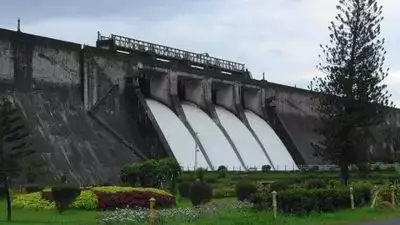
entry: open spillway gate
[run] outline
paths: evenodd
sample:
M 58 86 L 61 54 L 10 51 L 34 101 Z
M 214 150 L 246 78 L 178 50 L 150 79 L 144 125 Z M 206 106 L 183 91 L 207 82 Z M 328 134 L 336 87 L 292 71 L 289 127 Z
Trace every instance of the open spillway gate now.
M 259 169 L 264 165 L 270 165 L 275 170 L 287 170 L 298 169 L 296 164 L 303 162 L 293 145 L 290 152 L 278 136 L 285 136 L 284 140 L 289 139 L 280 128 L 281 135 L 276 135 L 268 123 L 268 114 L 272 111 L 263 103 L 267 100 L 261 95 L 256 96 L 255 106 L 256 110 L 246 107 L 244 95 L 244 91 L 241 86 L 243 82 L 252 82 L 251 74 L 243 64 L 213 57 L 205 53 L 200 54 L 147 42 L 112 34 L 108 37 L 98 34 L 97 47 L 132 55 L 141 61 L 137 64 L 135 78 L 138 89 L 143 96 L 142 103 L 146 102 L 147 112 L 158 135 L 166 154 L 174 157 L 184 167 L 191 169 L 198 167 L 206 167 L 213 170 L 222 164 L 233 170 Z M 263 132 L 264 127 L 267 134 L 273 132 L 274 137 L 269 144 L 267 136 L 256 132 Z M 262 93 L 262 87 L 256 87 L 258 92 Z M 251 117 L 251 124 L 247 117 Z M 260 122 L 265 124 L 259 126 Z

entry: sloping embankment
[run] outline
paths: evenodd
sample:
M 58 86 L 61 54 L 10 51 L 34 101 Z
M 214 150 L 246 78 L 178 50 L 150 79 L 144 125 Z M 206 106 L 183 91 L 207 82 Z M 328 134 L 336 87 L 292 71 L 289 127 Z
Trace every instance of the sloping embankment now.
M 108 180 L 116 181 L 122 165 L 137 160 L 133 152 L 115 138 L 88 115 L 83 109 L 78 90 L 74 91 L 65 88 L 55 87 L 48 89 L 39 91 L 32 93 L 26 93 L 16 92 L 13 94 L 16 104 L 20 106 L 34 137 L 34 147 L 46 162 L 46 166 L 49 176 L 44 177 L 46 181 L 56 180 L 63 173 L 67 175 L 67 179 L 71 182 L 77 182 L 81 184 L 94 184 L 104 182 Z

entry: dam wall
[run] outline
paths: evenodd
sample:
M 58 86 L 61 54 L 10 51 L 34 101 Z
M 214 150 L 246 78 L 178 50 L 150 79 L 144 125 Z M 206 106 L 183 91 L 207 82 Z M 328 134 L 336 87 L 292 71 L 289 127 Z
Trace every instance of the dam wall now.
M 262 165 L 270 165 L 277 170 L 297 169 L 297 165 L 326 163 L 314 154 L 310 143 L 321 138 L 313 130 L 322 125 L 317 116 L 311 109 L 314 93 L 304 90 L 263 81 L 254 80 L 239 74 L 226 75 L 212 68 L 194 68 L 181 61 L 159 60 L 153 55 L 136 52 L 128 54 L 23 33 L 0 29 L 0 94 L 9 94 L 20 108 L 33 134 L 35 148 L 43 161 L 48 164 L 47 175 L 42 177 L 46 182 L 57 180 L 61 174 L 66 174 L 68 180 L 81 184 L 97 184 L 107 181 L 118 181 L 120 168 L 125 164 L 152 158 L 173 157 L 184 166 L 189 168 L 204 167 L 215 169 L 223 164 L 232 170 L 260 169 Z M 368 137 L 363 146 L 359 147 L 369 160 L 380 161 L 392 161 L 400 148 L 396 135 L 383 135 L 397 132 L 400 126 L 399 112 L 394 109 L 394 114 L 382 125 L 364 130 Z M 184 134 L 185 140 L 179 140 L 179 132 L 166 131 L 169 125 L 177 125 L 176 129 Z M 166 115 L 174 124 L 166 124 Z M 242 130 L 246 135 L 239 134 L 237 130 Z

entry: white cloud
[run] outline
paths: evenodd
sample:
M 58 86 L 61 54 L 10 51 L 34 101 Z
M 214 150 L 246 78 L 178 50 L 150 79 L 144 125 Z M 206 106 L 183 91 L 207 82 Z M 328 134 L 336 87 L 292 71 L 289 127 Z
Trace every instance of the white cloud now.
M 68 17 L 45 18 L 39 21 L 33 21 L 24 25 L 24 31 L 87 44 L 95 44 L 96 31 L 100 30 L 105 33 L 115 33 L 131 37 L 198 52 L 207 52 L 214 56 L 246 63 L 255 78 L 262 78 L 262 72 L 266 72 L 267 79 L 271 81 L 300 87 L 304 87 L 318 72 L 315 67 L 318 62 L 319 44 L 327 44 L 329 32 L 327 28 L 330 22 L 337 13 L 335 6 L 338 0 L 221 0 L 217 1 L 207 1 L 185 2 L 186 12 L 176 14 L 166 9 L 163 16 L 159 16 L 162 20 L 146 20 L 133 14 L 115 15 L 108 16 L 106 11 L 102 17 L 91 17 L 87 15 Z M 380 0 L 384 7 L 384 13 L 385 19 L 382 25 L 382 34 L 386 37 L 387 59 L 386 66 L 390 67 L 392 71 L 387 82 L 396 102 L 400 105 L 400 74 L 400 66 L 396 63 L 400 55 L 400 32 L 398 28 L 400 1 L 396 0 Z M 156 10 L 158 14 L 164 11 L 159 6 Z

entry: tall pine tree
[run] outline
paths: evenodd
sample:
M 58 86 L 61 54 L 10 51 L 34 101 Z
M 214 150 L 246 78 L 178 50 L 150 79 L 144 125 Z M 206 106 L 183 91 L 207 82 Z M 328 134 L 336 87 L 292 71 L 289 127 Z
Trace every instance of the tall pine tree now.
M 0 183 L 3 183 L 5 189 L 5 193 L 7 208 L 7 220 L 11 222 L 11 200 L 9 190 L 9 178 L 13 175 L 20 173 L 21 169 L 21 160 L 34 153 L 33 151 L 29 149 L 30 145 L 28 142 L 29 140 L 29 134 L 26 130 L 18 111 L 11 101 L 8 97 L 2 97 L 0 100 Z
M 340 166 L 342 179 L 346 185 L 349 178 L 348 166 L 352 163 L 357 163 L 358 158 L 355 148 L 363 139 L 363 132 L 367 127 L 376 125 L 382 122 L 387 115 L 387 106 L 394 104 L 388 100 L 391 96 L 386 90 L 386 85 L 381 83 L 388 75 L 389 69 L 383 69 L 386 51 L 383 46 L 385 38 L 380 38 L 381 23 L 383 19 L 382 12 L 382 6 L 379 6 L 376 0 L 339 0 L 336 7 L 339 12 L 329 27 L 330 33 L 330 45 L 321 46 L 323 55 L 319 55 L 321 61 L 317 67 L 326 75 L 322 77 L 315 77 L 308 88 L 318 93 L 318 103 L 314 110 L 319 114 L 321 119 L 324 123 L 324 127 L 317 129 L 318 133 L 325 137 L 322 141 L 313 144 L 317 153 Z

